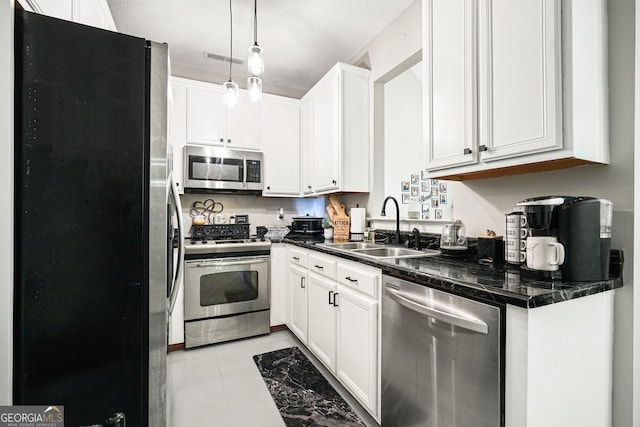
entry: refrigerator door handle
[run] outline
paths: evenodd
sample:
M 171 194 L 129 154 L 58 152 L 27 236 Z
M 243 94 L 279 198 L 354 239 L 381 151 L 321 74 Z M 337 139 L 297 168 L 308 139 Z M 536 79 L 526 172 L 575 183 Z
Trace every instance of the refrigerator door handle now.
M 175 306 L 176 301 L 181 279 L 183 273 L 184 255 L 184 230 L 182 208 L 176 182 L 173 178 L 173 172 L 170 172 L 169 177 L 170 192 L 173 197 L 176 210 L 178 229 L 178 256 L 176 272 L 175 276 L 174 276 L 169 297 L 168 306 L 168 313 L 171 315 Z

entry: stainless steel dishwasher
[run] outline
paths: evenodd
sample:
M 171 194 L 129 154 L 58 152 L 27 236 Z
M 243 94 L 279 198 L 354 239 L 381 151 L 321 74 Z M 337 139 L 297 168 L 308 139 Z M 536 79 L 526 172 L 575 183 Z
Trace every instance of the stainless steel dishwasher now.
M 504 308 L 479 302 L 385 275 L 383 279 L 382 320 L 382 396 L 382 426 L 424 427 L 493 427 L 504 426 L 504 380 L 503 347 L 504 337 L 503 322 Z

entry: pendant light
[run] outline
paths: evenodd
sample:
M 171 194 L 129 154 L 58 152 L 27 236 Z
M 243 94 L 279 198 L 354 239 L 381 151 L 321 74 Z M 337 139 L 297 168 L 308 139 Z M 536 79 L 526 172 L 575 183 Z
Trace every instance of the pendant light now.
M 250 46 L 248 50 L 248 71 L 250 75 L 257 76 L 263 74 L 264 70 L 264 59 L 262 53 L 262 48 L 258 45 L 257 40 L 257 0 L 254 0 L 254 42 L 253 46 Z
M 260 100 L 262 95 L 262 79 L 257 75 L 261 75 L 264 71 L 264 60 L 262 54 L 262 49 L 257 42 L 257 0 L 254 0 L 254 45 L 249 47 L 248 63 L 248 70 L 250 75 L 247 80 L 247 89 L 249 93 L 249 97 L 252 102 L 256 102 Z
M 239 97 L 239 90 L 238 86 L 232 79 L 233 48 L 233 30 L 232 7 L 231 0 L 229 0 L 230 24 L 230 46 L 229 69 L 229 80 L 223 84 L 224 101 L 227 107 L 232 107 L 238 104 Z

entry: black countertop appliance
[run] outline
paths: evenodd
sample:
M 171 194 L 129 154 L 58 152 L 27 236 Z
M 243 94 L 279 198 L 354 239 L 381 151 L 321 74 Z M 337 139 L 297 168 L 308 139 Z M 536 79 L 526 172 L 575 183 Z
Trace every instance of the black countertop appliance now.
M 572 200 L 568 201 L 558 208 L 558 240 L 565 248 L 565 260 L 561 267 L 562 276 L 565 281 L 590 281 L 607 280 L 609 276 L 609 268 L 611 241 L 611 230 L 613 206 L 611 201 L 589 197 L 578 197 Z
M 558 236 L 558 208 L 568 201 L 576 198 L 571 196 L 543 196 L 523 200 L 516 205 L 522 208 L 526 215 L 528 231 L 528 235 L 535 236 Z

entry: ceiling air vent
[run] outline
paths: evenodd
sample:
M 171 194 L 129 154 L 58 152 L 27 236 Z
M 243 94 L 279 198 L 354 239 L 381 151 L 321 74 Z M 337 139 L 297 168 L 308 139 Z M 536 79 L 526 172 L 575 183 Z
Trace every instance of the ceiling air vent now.
M 205 51 L 204 50 L 203 56 L 204 58 L 214 60 L 225 62 L 231 62 L 234 64 L 242 65 L 245 61 L 235 58 L 230 58 L 223 55 L 221 55 Z

